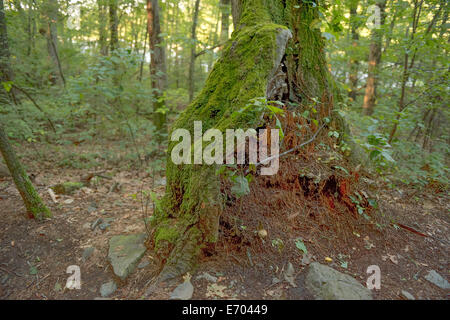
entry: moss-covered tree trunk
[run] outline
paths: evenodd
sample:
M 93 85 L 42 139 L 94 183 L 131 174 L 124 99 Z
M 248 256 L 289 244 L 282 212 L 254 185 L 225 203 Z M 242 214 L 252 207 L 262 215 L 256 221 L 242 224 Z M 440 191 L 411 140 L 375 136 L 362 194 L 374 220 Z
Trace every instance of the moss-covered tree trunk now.
M 294 103 L 300 109 L 310 106 L 313 101 L 318 101 L 316 117 L 335 119 L 331 111 L 335 97 L 333 82 L 330 78 L 324 55 L 324 43 L 319 29 L 313 28 L 315 19 L 319 19 L 318 8 L 314 3 L 300 0 L 232 0 L 233 21 L 236 26 L 231 38 L 224 47 L 221 58 L 216 62 L 201 93 L 180 116 L 173 127 L 187 129 L 193 138 L 194 121 L 202 121 L 203 132 L 211 128 L 217 128 L 223 132 L 228 128 L 257 128 L 260 124 L 261 115 L 259 111 L 237 112 L 247 105 L 251 99 L 262 97 Z M 176 165 L 171 161 L 170 154 L 177 142 L 169 142 L 167 166 L 167 184 L 165 196 L 158 205 L 152 221 L 154 229 L 150 241 L 164 266 L 158 280 L 164 280 L 178 276 L 192 269 L 203 250 L 214 245 L 218 238 L 219 218 L 223 210 L 224 199 L 221 193 L 221 183 L 219 177 L 215 174 L 216 166 L 200 165 Z
M 0 150 L 17 188 L 23 200 L 29 214 L 38 219 L 41 219 L 45 217 L 51 217 L 51 213 L 45 205 L 36 191 L 24 169 L 20 163 L 12 147 L 2 126 L 0 124 Z

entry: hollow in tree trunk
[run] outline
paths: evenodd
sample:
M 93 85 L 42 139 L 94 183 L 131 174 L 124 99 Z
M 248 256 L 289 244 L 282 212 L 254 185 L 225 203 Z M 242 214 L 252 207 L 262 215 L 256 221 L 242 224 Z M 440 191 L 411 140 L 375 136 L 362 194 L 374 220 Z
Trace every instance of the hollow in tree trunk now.
M 345 125 L 333 110 L 333 103 L 338 97 L 335 85 L 327 68 L 324 52 L 324 43 L 319 30 L 310 28 L 311 23 L 320 16 L 316 5 L 300 0 L 241 0 L 232 2 L 233 20 L 237 25 L 230 40 L 225 44 L 221 57 L 214 66 L 203 89 L 190 105 L 180 116 L 174 124 L 173 129 L 183 128 L 188 130 L 193 138 L 194 121 L 202 121 L 203 132 L 213 127 L 223 132 L 227 129 L 248 128 L 258 128 L 263 111 L 239 112 L 253 98 L 264 97 L 270 100 L 280 100 L 297 104 L 299 113 L 310 107 L 313 101 L 319 101 L 316 117 L 322 119 L 326 117 L 332 120 L 333 126 L 339 130 L 343 130 Z M 218 239 L 219 219 L 224 207 L 224 198 L 221 192 L 221 180 L 215 173 L 218 166 L 181 164 L 176 166 L 171 160 L 170 153 L 178 142 L 169 142 L 166 172 L 167 180 L 166 192 L 161 202 L 157 204 L 152 221 L 152 233 L 149 242 L 162 263 L 162 268 L 158 280 L 163 281 L 180 275 L 193 269 L 203 251 L 212 247 Z

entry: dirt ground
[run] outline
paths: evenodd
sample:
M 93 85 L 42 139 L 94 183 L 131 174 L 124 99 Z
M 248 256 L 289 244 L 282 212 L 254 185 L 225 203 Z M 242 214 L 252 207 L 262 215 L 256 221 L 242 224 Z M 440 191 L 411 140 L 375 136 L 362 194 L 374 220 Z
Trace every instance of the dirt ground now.
M 283 273 L 290 261 L 298 275 L 312 261 L 328 264 L 337 270 L 352 275 L 364 285 L 368 277 L 367 266 L 378 265 L 381 270 L 381 289 L 373 292 L 376 299 L 402 299 L 400 292 L 405 289 L 418 299 L 449 299 L 448 293 L 423 278 L 431 270 L 435 270 L 448 279 L 450 275 L 449 254 L 449 196 L 442 192 L 419 192 L 413 189 L 389 190 L 375 180 L 379 210 L 371 214 L 382 215 L 385 224 L 379 227 L 360 218 L 336 218 L 343 232 L 330 225 L 329 218 L 322 213 L 324 207 L 319 200 L 305 202 L 305 194 L 298 196 L 298 201 L 289 201 L 286 195 L 295 189 L 281 185 L 267 186 L 270 182 L 260 180 L 251 187 L 254 194 L 260 192 L 259 203 L 244 198 L 227 208 L 221 222 L 221 236 L 216 248 L 204 257 L 192 280 L 195 289 L 193 299 L 296 299 L 298 295 L 295 288 L 283 279 Z M 0 211 L 2 222 L 0 226 L 0 299 L 94 299 L 100 296 L 100 286 L 114 277 L 107 261 L 108 241 L 113 235 L 145 232 L 144 216 L 151 214 L 151 206 L 145 213 L 138 195 L 153 184 L 151 176 L 139 170 L 127 168 L 126 164 L 118 167 L 106 163 L 90 169 L 69 169 L 59 165 L 58 150 L 47 150 L 48 158 L 38 161 L 29 154 L 24 154 L 23 160 L 39 192 L 54 214 L 53 218 L 41 223 L 27 218 L 21 199 L 10 178 L 0 178 Z M 149 261 L 147 265 L 141 264 L 125 283 L 121 283 L 111 299 L 167 299 L 177 283 L 163 284 L 150 297 L 145 297 L 146 289 L 155 272 L 155 260 L 148 250 L 142 261 Z M 55 204 L 47 191 L 50 186 L 65 181 L 78 181 L 88 173 L 100 170 L 105 178 L 97 178 L 94 183 L 69 195 L 59 195 Z M 64 288 L 69 274 L 65 272 L 70 265 L 80 266 L 82 287 L 79 291 Z M 91 224 L 100 217 L 111 224 L 103 231 L 98 228 L 91 230 Z M 155 189 L 160 196 L 164 191 L 164 177 L 156 177 Z M 216 283 L 196 278 L 205 272 L 218 278 Z M 301 238 L 306 247 L 308 255 L 296 248 L 295 241 Z M 90 246 L 96 248 L 91 256 L 83 260 L 83 251 Z M 256 231 L 263 229 L 267 231 L 267 236 L 261 237 Z M 408 227 L 424 235 L 397 226 L 398 224 Z M 260 214 L 261 219 L 252 218 L 255 211 Z M 75 152 L 85 152 L 81 147 Z

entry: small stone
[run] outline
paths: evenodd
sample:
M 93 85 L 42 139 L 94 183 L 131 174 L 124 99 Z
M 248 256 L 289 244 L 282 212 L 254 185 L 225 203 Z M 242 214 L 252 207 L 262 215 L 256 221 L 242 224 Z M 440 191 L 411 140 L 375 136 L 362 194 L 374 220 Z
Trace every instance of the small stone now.
M 150 264 L 149 260 L 145 259 L 139 263 L 138 267 L 139 269 L 143 269 L 144 268 Z
M 87 222 L 88 223 L 83 224 L 83 228 L 85 229 L 89 229 L 91 227 L 91 223 Z
M 293 266 L 291 262 L 289 262 L 286 270 L 284 274 L 284 279 L 290 284 L 294 287 L 296 287 L 294 275 L 295 271 Z
M 8 280 L 9 279 L 9 275 L 7 274 L 2 278 L 1 283 L 2 285 L 6 285 L 5 284 Z
M 98 209 L 96 207 L 90 206 L 89 206 L 87 210 L 88 210 L 89 213 L 92 213 L 96 211 Z
M 95 220 L 91 225 L 91 230 L 93 230 L 99 225 L 103 223 L 103 219 L 101 218 L 99 218 Z
M 405 290 L 402 290 L 401 292 L 401 296 L 406 299 L 409 300 L 415 300 L 415 298 L 412 294 Z
M 109 223 L 103 222 L 105 223 L 101 223 L 99 226 L 100 229 L 102 230 L 106 230 L 110 225 Z
M 210 282 L 216 283 L 218 279 L 217 277 L 213 276 L 208 273 L 205 272 L 203 273 L 198 276 L 197 277 L 198 280 L 203 279 L 204 279 Z
M 117 286 L 114 281 L 110 281 L 101 285 L 100 292 L 102 297 L 107 297 L 114 293 L 116 291 L 117 287 Z
M 190 281 L 190 276 L 188 275 L 184 282 L 175 288 L 173 292 L 171 294 L 169 299 L 172 300 L 190 300 L 193 294 L 194 288 Z
M 95 250 L 95 248 L 93 247 L 87 247 L 89 248 L 85 248 L 83 252 L 82 257 L 83 262 L 86 262 Z
M 446 290 L 450 289 L 450 285 L 446 279 L 445 279 L 439 274 L 434 270 L 431 270 L 425 277 L 425 279 L 434 284 L 442 289 Z

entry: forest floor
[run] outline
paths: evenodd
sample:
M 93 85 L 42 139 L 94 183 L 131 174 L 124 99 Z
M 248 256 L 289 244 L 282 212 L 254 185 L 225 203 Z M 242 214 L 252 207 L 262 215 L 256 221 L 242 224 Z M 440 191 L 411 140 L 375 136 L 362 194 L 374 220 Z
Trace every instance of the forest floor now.
M 363 219 L 355 220 L 359 226 L 345 240 L 335 236 L 320 224 L 316 224 L 311 210 L 279 202 L 277 208 L 270 207 L 282 190 L 271 189 L 262 192 L 272 193 L 272 198 L 264 197 L 267 202 L 259 205 L 267 210 L 262 215 L 270 216 L 270 211 L 285 206 L 290 210 L 277 212 L 275 225 L 266 226 L 267 220 L 261 222 L 269 234 L 265 240 L 255 236 L 250 225 L 240 228 L 252 240 L 232 244 L 222 236 L 213 254 L 202 261 L 192 280 L 195 289 L 193 299 L 297 299 L 296 289 L 282 278 L 288 262 L 292 263 L 298 275 L 311 261 L 320 262 L 352 276 L 365 286 L 367 266 L 378 265 L 381 270 L 381 289 L 373 292 L 375 299 L 402 299 L 401 291 L 406 290 L 418 299 L 448 299 L 448 293 L 423 278 L 432 269 L 448 279 L 450 275 L 449 254 L 450 203 L 448 194 L 428 191 L 427 193 L 413 189 L 396 189 L 378 188 L 377 194 L 380 210 L 388 221 L 395 221 L 419 231 L 425 236 L 388 224 L 381 228 L 367 227 Z M 89 145 L 55 147 L 43 144 L 37 146 L 41 156 L 33 150 L 19 152 L 39 192 L 53 212 L 54 218 L 41 222 L 27 218 L 21 199 L 10 177 L 0 178 L 0 211 L 2 222 L 0 226 L 0 299 L 93 299 L 100 296 L 100 286 L 114 278 L 107 259 L 109 239 L 115 235 L 145 232 L 144 213 L 141 202 L 135 195 L 152 185 L 152 179 L 147 173 L 131 168 L 125 159 L 117 165 L 99 164 L 97 168 L 79 169 L 63 167 L 62 149 L 79 155 L 83 153 L 109 151 L 114 153 L 113 147 Z M 142 299 L 155 270 L 154 259 L 148 250 L 140 265 L 114 293 L 111 299 Z M 70 195 L 59 195 L 55 204 L 47 189 L 60 182 L 78 181 L 89 172 L 100 171 L 111 179 L 98 178 L 97 182 Z M 69 274 L 65 271 L 70 264 L 80 266 L 82 286 L 80 290 L 69 290 L 64 287 Z M 148 299 L 167 299 L 177 283 L 161 285 Z M 105 230 L 91 229 L 91 224 L 99 217 L 110 224 Z M 165 177 L 156 177 L 155 190 L 160 196 L 164 193 Z M 308 250 L 308 255 L 295 248 L 294 241 L 301 236 Z M 277 237 L 283 238 L 285 248 L 275 247 L 272 240 Z M 251 211 L 252 202 L 244 201 L 240 208 L 244 212 Z M 215 282 L 197 276 L 205 273 L 218 278 Z M 90 247 L 96 248 L 90 256 L 83 258 L 83 252 Z M 119 186 L 115 191 L 113 185 Z

